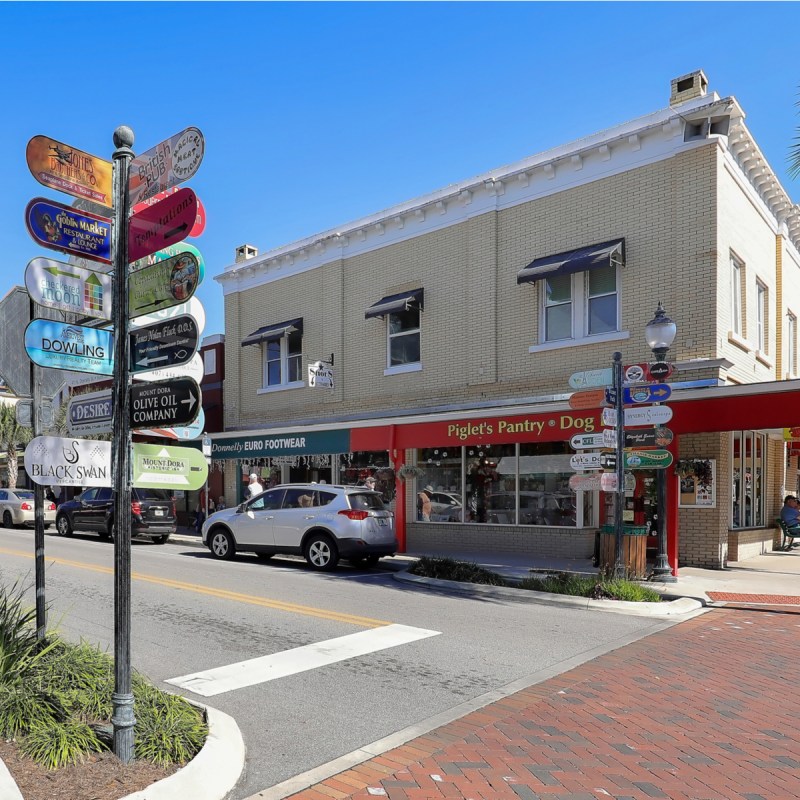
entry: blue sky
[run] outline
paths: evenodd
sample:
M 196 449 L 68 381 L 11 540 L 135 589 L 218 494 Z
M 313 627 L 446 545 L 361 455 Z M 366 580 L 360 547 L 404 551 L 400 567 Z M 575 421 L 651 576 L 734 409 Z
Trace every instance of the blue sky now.
M 190 183 L 207 209 L 206 233 L 191 241 L 206 258 L 206 279 L 197 292 L 207 311 L 206 335 L 225 332 L 221 286 L 211 279 L 233 261 L 234 247 L 247 242 L 263 252 L 669 105 L 669 80 L 698 68 L 705 70 L 711 91 L 736 96 L 747 115 L 746 123 L 794 201 L 800 199 L 800 180 L 792 181 L 786 173 L 788 148 L 800 123 L 796 105 L 800 73 L 796 58 L 800 5 L 793 3 L 367 3 L 148 2 L 144 3 L 1 3 L 3 102 L 0 149 L 4 156 L 0 202 L 3 266 L 0 270 L 0 296 L 22 280 L 27 262 L 37 256 L 62 257 L 35 244 L 24 226 L 24 207 L 36 195 L 71 204 L 72 198 L 37 184 L 25 164 L 25 144 L 40 133 L 110 161 L 114 128 L 123 123 L 133 128 L 140 153 L 190 125 L 200 128 L 207 144 L 204 162 Z

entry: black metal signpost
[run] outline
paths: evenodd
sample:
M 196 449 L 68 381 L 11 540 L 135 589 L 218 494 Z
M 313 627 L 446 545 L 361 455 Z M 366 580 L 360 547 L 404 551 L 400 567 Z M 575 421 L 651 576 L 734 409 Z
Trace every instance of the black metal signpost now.
M 196 381 L 188 376 L 167 382 L 156 382 L 134 383 L 131 388 L 130 424 L 132 429 L 141 429 L 171 427 L 187 425 L 195 420 L 200 410 L 201 390 Z
M 616 471 L 617 479 L 615 512 L 614 517 L 615 543 L 615 555 L 614 578 L 625 578 L 625 568 L 623 562 L 623 510 L 625 489 L 624 484 L 624 447 L 625 441 L 622 366 L 622 356 L 620 352 L 615 352 L 613 356 L 613 381 L 616 416 Z

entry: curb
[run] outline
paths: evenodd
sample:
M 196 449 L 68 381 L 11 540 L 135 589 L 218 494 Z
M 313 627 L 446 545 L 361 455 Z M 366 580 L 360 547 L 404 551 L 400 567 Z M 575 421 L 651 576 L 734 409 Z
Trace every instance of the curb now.
M 492 599 L 504 599 L 537 604 L 542 604 L 640 616 L 660 617 L 675 616 L 691 613 L 703 607 L 703 602 L 692 598 L 683 597 L 660 603 L 651 603 L 584 598 L 508 587 L 489 586 L 415 576 L 403 571 L 393 572 L 393 580 L 430 586 L 455 593 Z
M 24 800 L 24 799 L 15 781 L 2 760 L 0 760 L 0 797 L 4 800 Z

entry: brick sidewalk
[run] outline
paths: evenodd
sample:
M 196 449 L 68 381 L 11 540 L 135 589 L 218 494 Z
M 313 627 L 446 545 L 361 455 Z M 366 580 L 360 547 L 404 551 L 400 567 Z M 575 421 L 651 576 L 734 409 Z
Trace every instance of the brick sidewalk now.
M 713 610 L 613 652 L 468 715 L 292 796 L 296 800 L 366 799 L 381 796 L 396 800 L 429 800 L 451 798 L 529 800 L 561 798 L 572 800 L 787 800 L 800 797 L 800 699 L 788 677 L 797 674 L 800 663 L 800 610 L 789 607 L 726 607 Z

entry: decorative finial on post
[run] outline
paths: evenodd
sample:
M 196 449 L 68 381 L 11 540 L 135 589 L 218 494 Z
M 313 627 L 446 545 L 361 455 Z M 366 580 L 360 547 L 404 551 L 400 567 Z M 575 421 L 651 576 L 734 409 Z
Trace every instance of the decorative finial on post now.
M 120 148 L 132 148 L 134 143 L 134 135 L 133 131 L 129 126 L 121 125 L 114 131 L 113 140 L 115 147 Z

